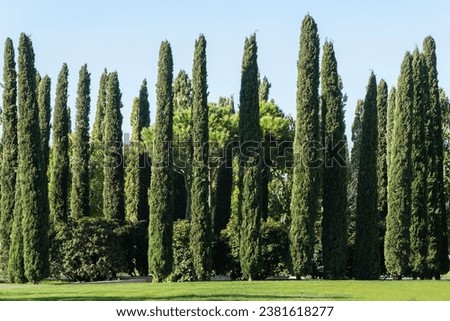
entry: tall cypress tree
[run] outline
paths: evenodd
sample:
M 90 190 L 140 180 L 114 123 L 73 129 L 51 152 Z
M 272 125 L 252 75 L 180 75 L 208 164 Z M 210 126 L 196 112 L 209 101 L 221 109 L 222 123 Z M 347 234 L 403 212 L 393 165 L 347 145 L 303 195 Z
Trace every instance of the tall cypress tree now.
M 323 50 L 321 75 L 322 93 L 321 102 L 322 116 L 324 120 L 322 126 L 325 137 L 324 143 L 325 153 L 325 163 L 322 188 L 323 192 L 322 247 L 323 251 L 324 274 L 326 278 L 338 279 L 343 277 L 347 269 L 347 173 L 345 147 L 346 143 L 345 135 L 344 108 L 343 98 L 333 44 L 327 41 L 324 45 Z
M 402 63 L 396 94 L 396 102 L 393 125 L 389 143 L 388 190 L 388 214 L 386 220 L 385 253 L 385 261 L 387 272 L 395 278 L 399 279 L 409 271 L 410 244 L 409 235 L 409 226 L 411 211 L 411 128 L 413 100 L 412 59 L 411 54 L 407 52 Z
M 81 68 L 79 72 L 79 77 L 76 102 L 76 110 L 75 129 L 72 142 L 71 165 L 72 182 L 71 186 L 70 203 L 70 212 L 71 216 L 76 218 L 89 216 L 89 127 L 90 99 L 90 74 L 85 63 Z
M 387 122 L 386 129 L 386 138 L 387 148 L 386 152 L 387 160 L 387 167 L 389 168 L 390 154 L 390 146 L 392 142 L 393 136 L 392 138 L 392 134 L 394 126 L 394 116 L 396 105 L 396 87 L 392 86 L 390 90 L 388 100 Z
M 122 136 L 122 117 L 121 110 L 122 106 L 118 75 L 117 72 L 112 72 L 108 77 L 107 96 L 105 109 L 104 128 L 104 144 L 105 149 L 103 178 L 104 176 L 103 187 L 103 214 L 105 218 L 112 219 L 124 220 L 125 216 L 124 199 L 124 170 L 123 159 Z
M 2 124 L 3 133 L 2 136 L 2 162 L 0 180 L 1 195 L 0 204 L 0 276 L 6 276 L 8 267 L 8 261 L 10 246 L 15 202 L 14 201 L 17 181 L 16 176 L 16 171 L 18 162 L 17 119 L 17 77 L 13 43 L 11 39 L 7 38 L 5 42 L 3 76 L 3 83 Z
M 43 160 L 43 172 L 47 174 L 48 165 L 49 161 L 49 150 L 50 152 L 49 144 L 50 134 L 51 102 L 51 80 L 49 76 L 45 75 L 39 83 L 38 92 L 39 119 L 39 124 L 41 135 L 42 148 Z M 47 182 L 47 177 L 45 177 L 45 178 Z
M 204 280 L 208 279 L 211 272 L 211 250 L 212 234 L 211 217 L 209 207 L 209 180 L 208 173 L 209 141 L 207 89 L 206 50 L 206 38 L 201 34 L 195 44 L 193 67 L 192 75 L 193 77 L 193 99 L 192 122 L 193 159 L 191 193 L 192 200 L 191 207 L 190 248 L 192 253 L 195 272 L 198 280 Z
M 90 208 L 90 212 L 92 216 L 96 216 L 98 217 L 103 216 L 103 179 L 104 181 L 103 173 L 104 151 L 105 147 L 104 140 L 104 122 L 106 105 L 106 101 L 108 77 L 108 71 L 105 69 L 101 76 L 99 84 L 97 104 L 96 105 L 96 113 L 90 140 L 89 165 Z
M 69 210 L 69 197 L 70 189 L 69 181 L 70 177 L 69 158 L 69 110 L 67 105 L 68 93 L 68 66 L 64 63 L 59 74 L 56 89 L 52 131 L 52 149 L 50 169 L 49 197 L 50 205 L 50 214 L 51 222 L 54 228 L 58 224 L 64 223 L 67 219 Z
M 447 222 L 448 218 L 445 208 L 443 170 L 443 141 L 442 118 L 442 112 L 439 100 L 439 91 L 435 41 L 430 35 L 424 39 L 423 46 L 423 53 L 428 71 L 429 92 L 430 104 L 426 114 L 426 138 L 428 161 L 428 178 L 429 196 L 428 200 L 429 228 L 428 267 L 430 277 L 440 278 L 440 274 L 446 273 L 449 269 L 448 248 L 448 235 Z
M 299 57 L 297 65 L 298 71 L 296 104 L 297 113 L 294 143 L 294 158 L 293 181 L 291 208 L 290 247 L 293 273 L 298 277 L 311 274 L 313 270 L 313 255 L 315 239 L 314 233 L 314 226 L 318 209 L 319 183 L 319 150 L 316 145 L 319 141 L 319 95 L 318 91 L 319 83 L 319 38 L 316 24 L 313 18 L 308 15 L 304 18 L 301 29 Z
M 367 91 L 364 102 L 364 107 L 362 119 L 362 127 L 359 164 L 357 188 L 356 211 L 356 223 L 354 265 L 353 267 L 355 279 L 378 279 L 380 272 L 379 249 L 378 215 L 377 204 L 377 142 L 378 138 L 377 127 L 377 87 L 375 74 L 371 73 L 367 87 Z
M 411 130 L 411 206 L 410 229 L 410 248 L 411 246 L 410 258 L 411 270 L 414 277 L 424 277 L 426 272 L 426 264 L 428 245 L 427 204 L 427 165 L 425 133 L 425 116 L 426 108 L 429 104 L 427 69 L 423 58 L 416 47 L 413 54 L 412 66 L 413 82 L 413 104 Z
M 156 84 L 157 104 L 157 108 L 153 141 L 153 149 L 152 168 L 149 203 L 150 209 L 149 236 L 149 248 L 148 252 L 149 260 L 149 271 L 155 282 L 161 282 L 171 273 L 173 260 L 172 242 L 173 232 L 173 224 L 172 219 L 174 204 L 173 189 L 173 166 L 172 162 L 173 158 L 170 148 L 173 138 L 173 91 L 172 87 L 173 75 L 173 64 L 172 51 L 169 42 L 165 41 L 161 43 L 159 55 L 157 85 Z
M 20 203 L 22 218 L 23 252 L 23 260 L 25 276 L 29 281 L 38 282 L 47 276 L 49 272 L 48 251 L 48 213 L 44 208 L 44 196 L 45 190 L 42 184 L 43 180 L 41 143 L 39 125 L 39 113 L 36 96 L 34 57 L 34 53 L 31 40 L 25 34 L 21 34 L 19 42 L 19 49 L 18 64 L 19 68 L 18 77 L 18 112 L 20 116 L 18 120 L 18 136 L 19 154 L 18 177 L 20 192 Z
M 381 78 L 377 88 L 377 110 L 378 132 L 377 164 L 378 205 L 379 231 L 380 264 L 382 272 L 385 272 L 384 259 L 384 248 L 385 224 L 387 213 L 387 142 L 386 138 L 387 132 L 387 121 L 388 99 L 388 88 L 386 82 Z

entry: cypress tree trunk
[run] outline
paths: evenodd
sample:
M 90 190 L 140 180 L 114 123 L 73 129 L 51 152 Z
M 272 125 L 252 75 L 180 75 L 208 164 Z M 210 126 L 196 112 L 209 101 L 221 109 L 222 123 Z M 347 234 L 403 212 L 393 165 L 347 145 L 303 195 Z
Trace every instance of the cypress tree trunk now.
M 69 208 L 69 195 L 70 189 L 69 181 L 70 177 L 69 156 L 69 126 L 70 128 L 69 112 L 67 104 L 68 92 L 68 69 L 66 64 L 64 63 L 59 74 L 57 84 L 54 110 L 52 132 L 52 151 L 50 169 L 49 198 L 50 202 L 50 213 L 52 228 L 67 221 Z
M 240 97 L 240 106 L 239 129 L 240 150 L 241 190 L 241 197 L 240 210 L 241 214 L 240 237 L 240 250 L 239 257 L 243 276 L 249 280 L 255 279 L 258 275 L 260 268 L 260 255 L 261 251 L 260 238 L 260 230 L 262 215 L 262 204 L 261 147 L 262 135 L 259 122 L 258 72 L 256 35 L 253 35 L 248 38 L 246 38 L 242 63 L 242 71 Z
M 356 231 L 355 236 L 354 273 L 355 279 L 378 279 L 380 272 L 379 249 L 378 213 L 377 206 L 378 199 L 377 194 L 377 142 L 378 138 L 377 127 L 377 87 L 375 75 L 372 73 L 369 79 L 363 110 L 361 139 L 358 175 L 356 209 Z
M 388 193 L 388 213 L 386 221 L 385 254 L 385 262 L 388 273 L 397 279 L 401 279 L 409 270 L 410 245 L 409 232 L 409 226 L 411 211 L 411 128 L 413 101 L 412 62 L 411 54 L 407 52 L 402 63 L 396 94 L 396 105 L 394 113 L 394 120 L 389 142 Z
M 323 178 L 323 200 L 322 239 L 324 274 L 325 278 L 338 279 L 343 278 L 347 269 L 347 170 L 346 166 L 347 162 L 345 150 L 346 142 L 345 136 L 344 107 L 340 81 L 337 69 L 337 63 L 332 42 L 326 42 L 323 49 L 321 77 L 322 89 L 322 116 L 324 120 L 322 126 L 325 137 L 324 141 L 325 155 L 325 164 Z
M 79 72 L 79 77 L 76 102 L 76 110 L 75 131 L 73 135 L 72 152 L 71 166 L 72 178 L 70 201 L 70 215 L 75 218 L 85 217 L 90 215 L 89 206 L 89 124 L 90 102 L 90 73 L 88 72 L 87 65 L 83 65 Z
M 103 214 L 105 218 L 110 219 L 124 220 L 125 216 L 124 199 L 124 172 L 122 140 L 122 120 L 121 107 L 122 109 L 121 96 L 117 72 L 112 72 L 108 77 L 107 97 L 104 122 L 104 144 L 105 151 L 103 177 L 104 177 L 103 186 Z
M 18 134 L 19 156 L 18 177 L 20 192 L 20 202 L 22 218 L 23 252 L 23 259 L 25 276 L 29 281 L 37 283 L 49 274 L 48 227 L 48 212 L 44 210 L 45 189 L 42 184 L 44 175 L 42 168 L 42 155 L 39 125 L 39 114 L 36 96 L 34 54 L 31 41 L 25 34 L 21 34 L 19 44 L 19 55 L 18 64 L 19 68 L 18 79 L 18 112 L 20 116 L 18 120 Z
M 388 88 L 386 82 L 381 78 L 377 88 L 377 108 L 378 130 L 377 168 L 378 204 L 379 230 L 379 242 L 380 262 L 381 272 L 385 274 L 384 255 L 384 238 L 386 230 L 387 202 L 387 141 L 386 137 L 387 133 L 387 121 L 388 99 Z
M 96 107 L 96 114 L 90 141 L 89 174 L 90 196 L 90 212 L 92 216 L 99 217 L 103 217 L 103 184 L 104 178 L 103 174 L 105 149 L 104 136 L 104 122 L 106 105 L 106 101 L 108 77 L 108 71 L 105 69 L 101 76 L 99 85 L 98 96 Z
M 319 149 L 317 145 L 319 141 L 319 96 L 318 92 L 319 82 L 319 37 L 317 31 L 317 26 L 313 18 L 309 15 L 304 18 L 301 29 L 299 57 L 297 65 L 298 69 L 297 92 L 296 104 L 297 114 L 295 130 L 293 182 L 291 208 L 290 247 L 293 273 L 299 278 L 303 275 L 310 275 L 313 270 L 313 254 L 315 241 L 314 226 L 318 209 L 319 183 Z
M 207 94 L 206 45 L 206 38 L 201 34 L 195 44 L 194 58 L 192 76 L 193 74 L 193 99 L 192 122 L 193 159 L 192 174 L 191 195 L 192 199 L 190 216 L 191 220 L 190 231 L 190 247 L 193 257 L 193 262 L 196 276 L 198 280 L 206 280 L 210 277 L 212 263 L 211 258 L 212 226 L 209 205 L 209 173 L 208 168 L 209 146 L 208 109 Z
M 16 176 L 16 171 L 18 162 L 17 119 L 17 107 L 16 103 L 17 97 L 17 77 L 13 43 L 11 39 L 7 38 L 5 43 L 4 56 L 3 81 L 2 124 L 3 133 L 2 136 L 2 162 L 0 180 L 1 197 L 0 202 L 0 277 L 7 277 L 8 261 L 11 239 L 10 239 L 12 230 L 14 209 L 15 203 L 14 201 L 17 181 Z
M 412 66 L 413 80 L 413 104 L 411 130 L 412 135 L 411 164 L 411 207 L 410 230 L 410 244 L 411 248 L 410 259 L 411 270 L 413 277 L 424 277 L 426 272 L 426 264 L 428 245 L 427 204 L 427 165 L 425 133 L 425 109 L 429 104 L 427 73 L 427 69 L 423 58 L 416 49 L 413 54 Z
M 172 241 L 173 233 L 173 225 L 172 218 L 174 205 L 173 166 L 173 157 L 171 147 L 173 139 L 173 93 L 172 89 L 173 73 L 173 62 L 171 46 L 167 41 L 161 43 L 159 55 L 158 70 L 158 76 L 156 88 L 157 100 L 157 108 L 154 132 L 150 192 L 149 202 L 150 210 L 149 235 L 149 272 L 152 276 L 154 282 L 161 282 L 171 273 L 173 261 Z
M 428 161 L 428 182 L 429 194 L 428 205 L 429 227 L 428 266 L 429 277 L 440 278 L 440 274 L 446 273 L 449 269 L 448 250 L 448 234 L 447 223 L 448 217 L 446 213 L 445 206 L 443 178 L 443 141 L 442 118 L 442 112 L 439 100 L 439 94 L 437 64 L 436 59 L 436 45 L 433 38 L 430 36 L 424 39 L 423 46 L 423 53 L 428 71 L 428 76 L 430 100 L 430 104 L 429 109 L 426 114 L 426 138 Z

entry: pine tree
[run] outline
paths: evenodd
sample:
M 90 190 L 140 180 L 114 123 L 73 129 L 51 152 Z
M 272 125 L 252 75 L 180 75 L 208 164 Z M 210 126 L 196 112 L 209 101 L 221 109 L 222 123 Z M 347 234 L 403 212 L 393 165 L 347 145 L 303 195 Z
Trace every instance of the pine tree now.
M 386 138 L 387 132 L 387 121 L 388 99 L 388 88 L 386 82 L 381 78 L 377 88 L 377 105 L 378 135 L 377 164 L 378 206 L 379 228 L 380 262 L 381 272 L 385 272 L 384 259 L 384 244 L 385 228 L 387 212 L 387 142 Z
M 169 42 L 165 41 L 161 45 L 159 55 L 157 85 L 156 84 L 157 104 L 156 120 L 154 127 L 151 179 L 149 202 L 150 210 L 149 235 L 149 271 L 155 282 L 161 282 L 171 273 L 173 260 L 172 242 L 173 230 L 173 225 L 172 218 L 174 205 L 173 184 L 173 166 L 172 162 L 173 156 L 169 148 L 173 138 L 173 93 L 172 89 L 173 73 L 173 64 L 172 51 Z
M 103 184 L 103 214 L 106 219 L 113 219 L 124 220 L 125 216 L 124 199 L 124 174 L 122 136 L 122 117 L 121 110 L 122 106 L 118 75 L 117 72 L 111 72 L 108 77 L 107 96 L 105 109 L 104 128 L 104 141 L 105 147 L 104 168 L 103 175 L 104 179 Z
M 411 211 L 411 128 L 413 101 L 412 60 L 411 54 L 407 52 L 402 63 L 400 76 L 399 76 L 396 94 L 396 104 L 394 114 L 393 125 L 389 143 L 388 184 L 388 214 L 386 220 L 385 253 L 385 261 L 387 272 L 395 278 L 400 280 L 409 270 L 410 245 L 409 234 L 409 226 Z
M 209 180 L 208 176 L 209 140 L 208 117 L 206 56 L 206 38 L 201 34 L 195 44 L 195 48 L 192 74 L 193 78 L 192 140 L 193 142 L 193 159 L 191 193 L 192 200 L 191 207 L 190 244 L 195 272 L 198 280 L 207 280 L 211 272 L 211 253 L 212 231 L 211 217 L 209 207 Z
M 68 93 L 68 66 L 64 63 L 58 76 L 54 109 L 52 132 L 52 151 L 51 155 L 49 191 L 50 213 L 52 228 L 56 228 L 58 224 L 61 224 L 67 221 L 69 209 L 69 195 L 70 189 L 69 181 L 70 177 L 69 158 L 69 110 L 67 105 Z
M 380 272 L 379 249 L 378 241 L 379 235 L 378 229 L 377 190 L 377 142 L 378 138 L 377 127 L 377 87 L 375 74 L 371 73 L 368 83 L 362 118 L 362 125 L 360 153 L 357 188 L 356 211 L 356 225 L 354 263 L 353 270 L 355 279 L 378 279 Z
M 423 58 L 416 47 L 413 56 L 412 64 L 413 84 L 413 107 L 412 112 L 411 135 L 411 202 L 410 233 L 410 248 L 411 246 L 410 259 L 411 269 L 413 277 L 424 277 L 426 272 L 426 264 L 428 245 L 427 206 L 427 166 L 425 132 L 425 116 L 426 108 L 429 104 L 427 67 Z
M 16 175 L 18 151 L 17 132 L 17 107 L 16 103 L 17 97 L 17 77 L 13 43 L 11 39 L 7 38 L 5 42 L 3 76 L 3 84 L 2 125 L 3 132 L 2 137 L 2 162 L 0 180 L 1 195 L 0 204 L 0 276 L 6 276 L 8 267 L 8 260 L 11 240 L 10 239 L 12 229 L 14 208 L 15 204 L 14 200 L 17 183 Z
M 311 16 L 307 15 L 302 23 L 298 64 L 297 96 L 296 101 L 297 114 L 295 130 L 293 182 L 291 208 L 290 247 L 293 273 L 298 277 L 311 274 L 313 270 L 313 254 L 315 241 L 314 228 L 318 209 L 319 181 L 319 154 L 317 144 L 319 140 L 319 95 L 318 91 L 319 83 L 319 38 L 315 21 Z
M 20 192 L 20 211 L 22 215 L 23 257 L 25 276 L 29 281 L 37 283 L 49 274 L 48 212 L 44 210 L 44 197 L 45 189 L 42 185 L 44 174 L 42 170 L 42 156 L 39 123 L 39 111 L 37 105 L 35 79 L 36 71 L 34 65 L 34 53 L 31 40 L 25 34 L 21 34 L 19 42 L 18 71 L 18 112 L 20 116 L 18 120 L 18 157 L 19 161 L 18 170 L 18 177 Z M 17 246 L 13 243 L 10 247 Z
M 72 179 L 70 199 L 70 213 L 72 217 L 77 218 L 89 216 L 90 213 L 89 208 L 89 124 L 90 102 L 90 74 L 85 63 L 81 68 L 79 72 L 79 77 L 76 102 L 76 109 L 75 130 L 72 141 L 71 166 L 71 175 Z
M 324 45 L 323 50 L 321 76 L 322 90 L 321 104 L 323 121 L 322 127 L 325 138 L 324 142 L 325 154 L 325 163 L 322 188 L 323 192 L 322 246 L 323 252 L 324 274 L 326 278 L 338 279 L 343 278 L 347 268 L 347 174 L 345 148 L 346 142 L 345 137 L 344 106 L 334 49 L 332 43 L 327 41 Z
M 96 114 L 90 139 L 89 166 L 90 208 L 90 212 L 92 216 L 101 217 L 103 216 L 103 167 L 105 146 L 104 139 L 104 122 L 106 105 L 106 101 L 108 77 L 108 71 L 105 69 L 101 76 L 99 85 L 98 96 L 96 107 Z
M 423 46 L 423 53 L 428 71 L 429 93 L 430 104 L 426 114 L 426 138 L 428 161 L 428 180 L 429 196 L 428 200 L 429 232 L 428 265 L 429 277 L 440 278 L 440 274 L 444 274 L 449 270 L 448 247 L 448 235 L 447 222 L 448 218 L 445 207 L 443 169 L 443 141 L 442 118 L 442 112 L 439 100 L 439 91 L 436 52 L 436 45 L 434 40 L 430 35 L 424 39 Z

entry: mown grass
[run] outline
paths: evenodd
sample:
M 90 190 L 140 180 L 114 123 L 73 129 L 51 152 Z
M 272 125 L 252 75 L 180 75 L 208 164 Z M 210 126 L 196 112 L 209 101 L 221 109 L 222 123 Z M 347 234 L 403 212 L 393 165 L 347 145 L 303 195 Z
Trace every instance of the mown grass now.
M 427 300 L 436 301 L 445 301 L 450 300 L 450 281 L 392 281 L 388 280 L 380 281 L 336 281 L 308 280 L 306 281 L 266 281 L 244 282 L 226 282 L 166 283 L 159 284 L 149 283 L 103 283 L 99 284 L 59 283 L 46 282 L 38 285 L 26 284 L 21 285 L 13 284 L 0 284 L 0 300 L 74 300 L 78 301 L 114 300 L 153 300 L 157 301 L 176 300 L 214 300 L 219 301 L 224 300 L 285 301 L 345 300 L 390 301 L 423 301 Z

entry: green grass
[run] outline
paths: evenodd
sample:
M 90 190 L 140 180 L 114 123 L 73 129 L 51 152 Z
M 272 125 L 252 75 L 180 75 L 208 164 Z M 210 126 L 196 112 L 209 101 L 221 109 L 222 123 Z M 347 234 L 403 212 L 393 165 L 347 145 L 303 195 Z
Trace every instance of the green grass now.
M 244 282 L 209 282 L 187 283 L 165 283 L 161 284 L 145 283 L 119 283 L 85 284 L 51 283 L 47 282 L 39 285 L 26 284 L 22 285 L 12 284 L 0 284 L 0 300 L 156 300 L 160 301 L 173 300 L 239 300 L 272 301 L 277 300 L 288 301 L 311 300 L 347 300 L 388 301 L 399 300 L 414 301 L 431 300 L 435 301 L 450 300 L 450 281 L 333 281 L 307 280 L 309 281 L 266 281 Z

